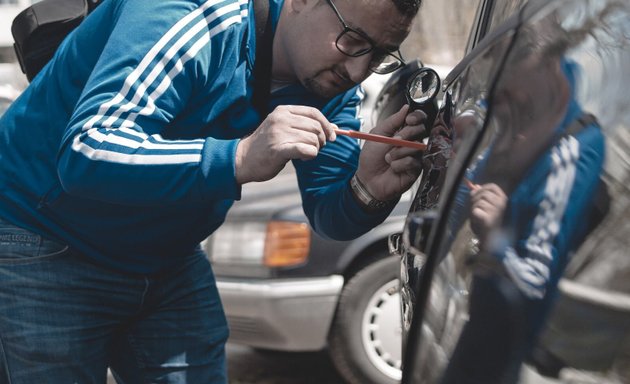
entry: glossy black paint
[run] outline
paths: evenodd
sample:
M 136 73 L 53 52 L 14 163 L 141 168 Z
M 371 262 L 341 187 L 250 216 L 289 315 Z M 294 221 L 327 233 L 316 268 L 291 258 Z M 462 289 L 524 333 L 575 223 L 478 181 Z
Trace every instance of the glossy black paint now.
M 623 1 L 539 1 L 482 2 L 471 37 L 470 52 L 445 80 L 443 105 L 431 133 L 423 167 L 423 176 L 403 231 L 401 270 L 404 344 L 403 383 L 518 383 L 524 368 L 559 379 L 578 371 L 603 383 L 630 382 L 629 329 L 619 324 L 630 324 L 630 266 L 627 249 L 630 245 L 629 149 L 630 99 L 622 84 L 630 84 L 630 4 Z M 489 224 L 480 219 L 480 212 L 496 212 L 496 219 Z M 484 199 L 474 192 L 483 187 Z

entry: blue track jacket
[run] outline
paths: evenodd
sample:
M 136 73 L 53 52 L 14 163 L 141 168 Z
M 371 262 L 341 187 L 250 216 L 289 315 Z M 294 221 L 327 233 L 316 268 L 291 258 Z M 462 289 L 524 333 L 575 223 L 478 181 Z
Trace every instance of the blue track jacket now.
M 256 39 L 253 4 L 245 0 L 105 0 L 62 44 L 54 57 L 0 120 L 0 216 L 19 226 L 63 242 L 109 266 L 129 272 L 144 273 L 158 272 L 175 264 L 222 223 L 231 204 L 240 198 L 240 187 L 235 180 L 235 152 L 239 139 L 254 131 L 262 120 L 251 104 Z M 359 147 L 354 139 L 342 137 L 324 147 L 314 161 L 295 161 L 305 212 L 316 231 L 329 238 L 346 239 L 356 237 L 383 221 L 389 213 L 365 214 L 353 199 L 347 182 L 357 168 Z M 316 97 L 297 84 L 274 92 L 269 110 L 282 103 L 318 107 L 330 121 L 346 129 L 359 129 L 358 109 L 361 97 L 358 87 L 329 100 Z M 283 0 L 270 0 L 271 15 L 275 30 Z
M 544 324 L 544 320 L 558 291 L 558 283 L 569 260 L 587 235 L 591 224 L 590 220 L 596 209 L 594 198 L 601 183 L 601 175 L 605 160 L 605 138 L 598 123 L 591 123 L 572 133 L 568 131 L 570 125 L 584 114 L 577 101 L 572 97 L 562 121 L 556 129 L 552 145 L 540 155 L 509 194 L 501 228 L 503 239 L 492 246 L 490 253 L 501 262 L 515 287 L 520 291 L 527 302 L 526 314 L 530 340 L 535 341 L 534 337 Z M 485 165 L 494 160 L 485 151 L 480 157 L 477 163 L 466 172 L 466 177 L 476 183 L 482 182 Z M 455 204 L 459 211 L 468 216 L 470 188 L 463 184 L 459 188 Z M 575 73 L 579 70 L 574 63 L 565 60 L 562 67 L 574 93 L 575 89 Z M 457 216 L 452 220 L 451 228 L 458 231 L 465 217 Z M 452 239 L 456 232 L 451 232 Z

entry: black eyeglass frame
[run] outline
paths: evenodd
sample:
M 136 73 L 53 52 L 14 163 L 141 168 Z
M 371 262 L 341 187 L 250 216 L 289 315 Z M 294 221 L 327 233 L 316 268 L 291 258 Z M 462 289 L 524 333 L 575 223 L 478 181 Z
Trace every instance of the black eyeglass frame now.
M 335 41 L 335 45 L 338 50 L 345 55 L 351 57 L 359 57 L 367 54 L 371 52 L 377 52 L 382 53 L 386 56 L 390 56 L 394 58 L 398 61 L 398 65 L 385 71 L 378 71 L 376 68 L 384 61 L 384 57 L 375 67 L 371 62 L 369 70 L 378 74 L 387 74 L 391 73 L 405 65 L 405 62 L 399 49 L 393 52 L 377 47 L 376 43 L 368 36 L 363 32 L 355 29 L 347 25 L 347 24 L 335 5 L 331 0 L 326 0 L 331 7 L 344 28 L 337 37 Z M 363 38 L 369 45 L 369 47 L 354 53 L 350 53 L 343 50 L 339 45 L 339 41 L 347 32 L 351 32 Z

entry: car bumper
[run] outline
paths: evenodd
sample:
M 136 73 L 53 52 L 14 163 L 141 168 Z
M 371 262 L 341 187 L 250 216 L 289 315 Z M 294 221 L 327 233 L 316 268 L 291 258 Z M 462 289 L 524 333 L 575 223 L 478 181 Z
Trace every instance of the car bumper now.
M 310 351 L 319 350 L 325 347 L 328 333 L 342 288 L 344 280 L 342 276 L 334 275 L 326 277 L 318 278 L 253 281 L 249 280 L 223 279 L 217 276 L 217 284 L 230 328 L 230 342 L 247 345 L 259 348 L 289 351 Z

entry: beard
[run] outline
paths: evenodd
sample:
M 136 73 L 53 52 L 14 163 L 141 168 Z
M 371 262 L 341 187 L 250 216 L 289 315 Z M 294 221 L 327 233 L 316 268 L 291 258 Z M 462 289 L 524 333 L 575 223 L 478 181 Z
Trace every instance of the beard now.
M 324 98 L 330 98 L 334 96 L 341 91 L 334 91 L 329 88 L 325 87 L 318 81 L 314 78 L 306 78 L 303 83 L 304 87 L 310 92 Z
M 355 84 L 346 84 L 339 86 L 333 86 L 324 84 L 320 79 L 324 77 L 329 70 L 324 70 L 317 73 L 313 76 L 305 78 L 302 82 L 303 86 L 310 92 L 324 98 L 331 98 L 339 94 L 352 88 Z

